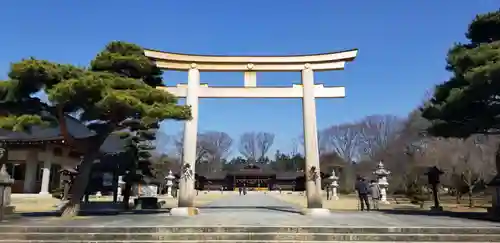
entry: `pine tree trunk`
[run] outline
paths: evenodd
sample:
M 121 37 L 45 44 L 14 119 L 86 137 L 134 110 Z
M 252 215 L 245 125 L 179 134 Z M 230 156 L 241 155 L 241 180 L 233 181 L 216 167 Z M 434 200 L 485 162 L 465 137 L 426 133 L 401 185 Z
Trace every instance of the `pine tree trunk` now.
M 86 145 L 86 152 L 80 164 L 79 168 L 79 172 L 75 179 L 71 189 L 71 198 L 64 208 L 61 217 L 72 217 L 77 216 L 80 209 L 81 200 L 85 194 L 87 188 L 91 173 L 94 161 L 99 158 L 100 152 L 100 148 L 106 139 L 111 133 L 111 128 L 110 132 L 106 132 L 97 136 L 93 139 L 88 140 L 87 143 L 81 145 Z
M 130 207 L 129 202 L 131 194 L 132 187 L 132 183 L 128 182 L 126 182 L 123 193 L 123 199 L 122 204 L 123 202 L 123 206 L 127 211 Z
M 79 173 L 76 177 L 73 185 L 71 189 L 71 198 L 64 208 L 61 217 L 72 217 L 77 216 L 80 209 L 80 204 L 83 197 L 90 178 L 91 170 L 92 170 L 93 162 L 99 155 L 99 151 L 95 151 L 90 154 L 84 156 L 79 168 Z

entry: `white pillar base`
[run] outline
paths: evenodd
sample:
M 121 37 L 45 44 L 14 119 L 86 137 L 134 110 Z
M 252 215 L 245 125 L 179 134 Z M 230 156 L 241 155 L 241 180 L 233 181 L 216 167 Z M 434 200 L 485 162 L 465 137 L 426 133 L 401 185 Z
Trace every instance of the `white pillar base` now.
M 329 209 L 325 208 L 306 208 L 302 210 L 301 214 L 306 215 L 304 216 L 321 217 L 327 217 L 331 215 L 331 213 Z
M 170 212 L 171 216 L 179 216 L 183 217 L 190 216 L 194 216 L 199 214 L 199 209 L 194 207 L 178 207 L 176 208 L 172 208 Z

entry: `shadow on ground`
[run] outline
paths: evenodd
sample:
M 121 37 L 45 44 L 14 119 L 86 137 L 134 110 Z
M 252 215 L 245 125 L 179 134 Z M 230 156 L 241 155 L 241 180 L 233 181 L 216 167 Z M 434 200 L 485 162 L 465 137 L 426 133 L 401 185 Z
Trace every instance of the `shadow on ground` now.
M 500 222 L 500 220 L 492 217 L 489 213 L 485 212 L 462 212 L 440 211 L 421 210 L 409 209 L 382 209 L 378 211 L 386 214 L 399 215 L 406 215 L 427 216 L 450 217 L 454 218 L 467 219 L 481 220 L 495 222 Z
M 225 210 L 223 209 L 243 210 L 250 210 L 254 209 L 259 210 L 263 210 L 276 211 L 290 213 L 295 213 L 299 214 L 300 210 L 289 207 L 275 206 L 200 206 L 199 209 L 220 209 Z
M 77 216 L 103 216 L 118 215 L 141 214 L 160 214 L 169 213 L 171 209 L 159 209 L 155 210 L 141 210 L 119 211 L 80 211 Z M 61 216 L 61 212 L 56 211 L 52 211 L 50 212 L 30 212 L 16 213 L 19 215 L 23 217 L 57 217 Z
M 109 215 L 132 214 L 154 214 L 169 213 L 171 208 L 149 209 L 138 209 L 124 210 L 122 203 L 100 202 L 91 202 L 82 204 L 78 216 L 104 216 Z M 53 211 L 37 212 L 21 212 L 15 214 L 25 217 L 56 217 L 61 216 L 62 211 L 58 210 L 51 210 Z

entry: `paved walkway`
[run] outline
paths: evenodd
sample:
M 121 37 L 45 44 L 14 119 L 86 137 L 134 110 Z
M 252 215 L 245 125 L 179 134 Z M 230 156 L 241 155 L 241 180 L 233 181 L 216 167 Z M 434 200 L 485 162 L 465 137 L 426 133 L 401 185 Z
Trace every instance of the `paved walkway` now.
M 282 214 L 299 213 L 300 209 L 296 205 L 288 203 L 271 196 L 261 193 L 250 192 L 248 195 L 233 195 L 216 200 L 200 208 L 201 214 L 223 213 L 233 213 L 256 214 L 254 213 L 263 214 Z
M 139 226 L 143 227 L 170 226 L 281 226 L 321 226 L 344 227 L 493 227 L 500 227 L 500 224 L 492 222 L 444 216 L 436 216 L 401 214 L 382 212 L 333 212 L 330 217 L 314 218 L 299 214 L 299 209 L 295 206 L 268 195 L 255 193 L 251 193 L 244 196 L 235 195 L 222 198 L 212 202 L 200 209 L 200 215 L 192 217 L 174 217 L 167 214 L 124 214 L 113 216 L 91 216 L 69 221 L 61 219 L 51 219 L 43 218 L 33 219 L 19 223 L 23 225 L 38 225 L 93 226 Z

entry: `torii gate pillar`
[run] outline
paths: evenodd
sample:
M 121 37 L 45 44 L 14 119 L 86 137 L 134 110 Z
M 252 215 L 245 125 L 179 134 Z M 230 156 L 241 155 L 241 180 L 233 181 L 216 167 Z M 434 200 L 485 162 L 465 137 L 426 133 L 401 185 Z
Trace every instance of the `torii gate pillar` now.
M 195 180 L 194 176 L 195 170 L 196 150 L 198 123 L 198 110 L 199 98 L 301 98 L 303 102 L 303 113 L 304 135 L 305 169 L 307 204 L 307 208 L 303 210 L 303 214 L 318 216 L 329 215 L 329 210 L 322 207 L 321 181 L 318 148 L 315 98 L 341 98 L 345 96 L 345 87 L 325 87 L 314 83 L 314 71 L 342 70 L 346 62 L 354 60 L 357 54 L 357 49 L 340 52 L 301 56 L 210 56 L 192 55 L 145 50 L 145 55 L 154 60 L 157 66 L 163 69 L 188 71 L 188 84 L 175 87 L 157 87 L 178 96 L 186 98 L 186 104 L 191 106 L 192 119 L 185 122 L 184 131 L 184 143 L 182 167 L 179 185 L 179 192 L 178 207 L 171 210 L 171 215 L 187 216 L 199 214 L 194 204 L 195 190 L 194 191 Z M 200 84 L 200 71 L 245 72 L 245 87 L 210 87 Z M 302 84 L 291 87 L 257 87 L 256 76 L 257 71 L 266 72 L 301 72 Z

